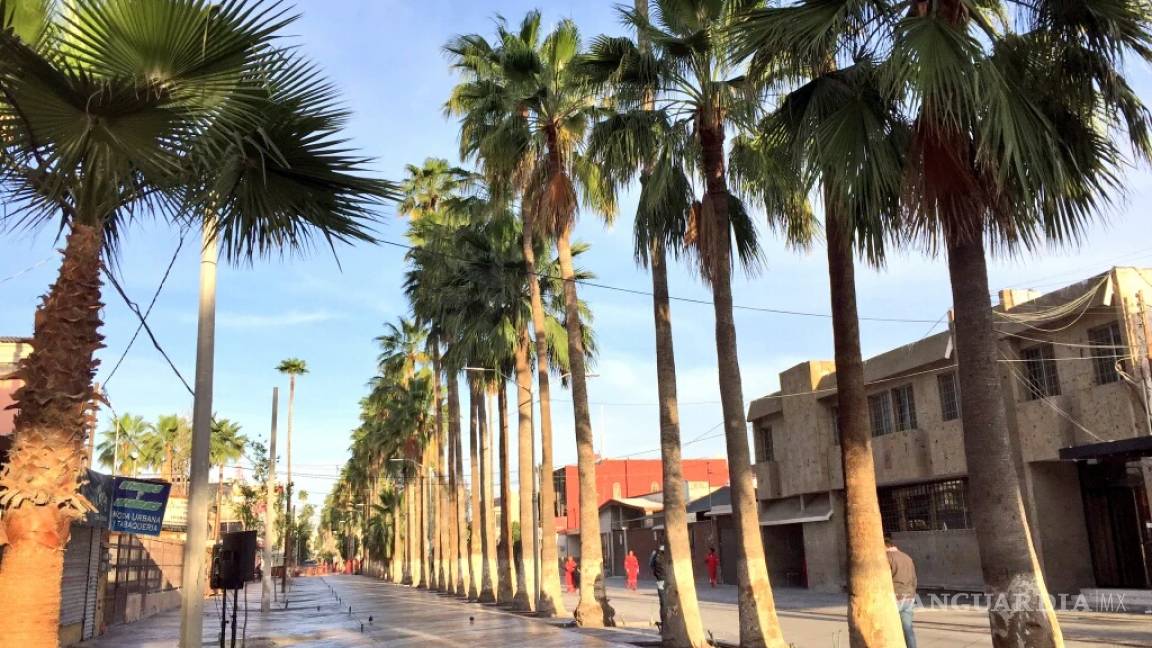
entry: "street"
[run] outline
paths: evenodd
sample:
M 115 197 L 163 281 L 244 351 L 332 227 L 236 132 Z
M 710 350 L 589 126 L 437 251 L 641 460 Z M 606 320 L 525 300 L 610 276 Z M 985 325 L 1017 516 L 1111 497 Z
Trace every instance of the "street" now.
M 612 630 L 586 630 L 561 627 L 566 621 L 537 619 L 505 611 L 495 606 L 465 603 L 453 597 L 386 583 L 368 577 L 339 575 L 295 579 L 286 610 L 282 601 L 265 617 L 259 613 L 260 584 L 249 585 L 245 623 L 245 596 L 242 592 L 236 644 L 254 648 L 271 648 L 276 646 L 329 647 L 446 645 L 473 648 L 488 646 L 530 646 L 534 648 L 606 648 L 629 645 L 653 645 L 658 640 L 652 623 L 659 611 L 652 582 L 642 583 L 639 592 L 626 591 L 621 579 L 609 579 L 609 594 L 623 627 Z M 798 648 L 847 646 L 844 596 L 783 588 L 776 591 L 776 602 L 786 639 Z M 1116 646 L 1152 647 L 1152 618 L 1142 614 L 1061 613 L 1060 618 L 1068 648 Z M 917 642 L 921 648 L 991 647 L 985 613 L 978 610 L 930 609 L 918 611 L 916 618 Z M 174 645 L 180 625 L 177 609 L 135 623 L 112 627 L 103 637 L 83 644 L 86 648 L 166 648 Z M 734 586 L 699 589 L 704 626 L 716 640 L 735 645 L 738 633 Z M 219 646 L 220 625 L 218 598 L 205 605 L 204 647 Z M 570 611 L 575 608 L 576 594 L 565 594 L 565 602 Z
M 846 595 L 820 593 L 798 588 L 776 588 L 775 600 L 781 625 L 787 641 L 801 648 L 847 646 Z M 1116 646 L 1152 647 L 1152 614 L 1110 614 L 1091 612 L 1066 612 L 1058 614 L 1068 648 Z M 919 609 L 914 622 L 919 648 L 950 648 L 991 646 L 986 612 L 974 609 Z M 738 618 L 736 606 L 736 587 L 728 585 L 711 588 L 706 585 L 697 589 L 704 628 L 717 640 L 734 645 L 738 642 Z M 626 627 L 651 627 L 660 613 L 653 581 L 641 581 L 637 592 L 626 590 L 623 578 L 608 578 L 609 596 L 619 621 Z M 565 603 L 571 611 L 577 603 L 577 594 L 565 594 Z

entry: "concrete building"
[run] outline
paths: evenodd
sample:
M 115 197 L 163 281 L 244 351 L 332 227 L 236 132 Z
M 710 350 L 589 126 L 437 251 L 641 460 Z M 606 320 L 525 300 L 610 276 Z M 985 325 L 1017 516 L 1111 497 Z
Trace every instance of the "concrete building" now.
M 1001 383 L 1032 534 L 1051 592 L 1072 594 L 1086 588 L 1152 588 L 1152 459 L 1152 418 L 1149 413 L 1152 270 L 1116 268 L 1051 293 L 1002 290 L 994 314 L 1001 354 Z M 979 547 L 967 505 L 967 475 L 953 340 L 948 330 L 867 359 L 865 369 L 880 506 L 885 530 L 917 562 L 921 588 L 982 590 Z M 772 573 L 787 573 L 802 565 L 804 582 L 811 588 L 838 591 L 847 585 L 843 485 L 837 423 L 835 363 L 814 359 L 780 373 L 780 390 L 752 402 L 748 417 L 753 427 L 760 518 Z

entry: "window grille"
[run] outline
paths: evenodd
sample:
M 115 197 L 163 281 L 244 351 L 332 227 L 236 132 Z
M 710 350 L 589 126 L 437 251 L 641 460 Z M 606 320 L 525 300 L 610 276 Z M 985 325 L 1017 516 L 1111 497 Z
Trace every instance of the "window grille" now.
M 1114 321 L 1108 324 L 1090 329 L 1088 333 L 1089 343 L 1094 347 L 1091 352 L 1093 361 L 1096 384 L 1109 384 L 1119 380 L 1119 374 L 1117 370 L 1117 363 L 1125 356 L 1124 352 L 1119 323 Z
M 967 502 L 967 484 L 964 478 L 897 487 L 883 488 L 878 491 L 882 522 L 885 533 L 966 529 L 972 528 Z
M 1038 398 L 1056 396 L 1060 394 L 1060 389 L 1057 366 L 1054 357 L 1054 350 L 1052 344 L 1043 344 L 1022 350 L 1021 357 L 1024 361 L 1026 397 L 1030 401 Z
M 955 372 L 949 372 L 937 376 L 941 408 L 941 412 L 942 420 L 947 421 L 959 419 L 960 415 L 959 397 L 957 379 Z

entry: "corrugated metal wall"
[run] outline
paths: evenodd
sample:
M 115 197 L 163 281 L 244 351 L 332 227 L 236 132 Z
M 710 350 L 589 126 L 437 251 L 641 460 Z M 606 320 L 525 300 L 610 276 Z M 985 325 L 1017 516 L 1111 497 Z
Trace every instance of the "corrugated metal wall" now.
M 92 557 L 93 549 L 92 545 L 93 529 L 73 524 L 70 539 L 65 551 L 63 575 L 61 582 L 61 606 L 60 625 L 65 626 L 85 622 L 86 600 L 88 596 L 90 582 L 98 580 L 90 573 L 93 568 Z M 99 551 L 99 543 L 97 542 L 95 551 Z M 94 595 L 90 598 L 95 599 Z

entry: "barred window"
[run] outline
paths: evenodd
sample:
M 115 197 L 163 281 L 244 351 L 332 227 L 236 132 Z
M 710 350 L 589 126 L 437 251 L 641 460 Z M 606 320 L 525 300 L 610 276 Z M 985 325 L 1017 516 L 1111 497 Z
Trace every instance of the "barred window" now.
M 1093 361 L 1096 384 L 1106 384 L 1116 382 L 1119 376 L 1116 365 L 1124 356 L 1119 323 L 1114 321 L 1108 324 L 1088 330 L 1089 343 L 1093 346 L 1091 353 Z
M 891 393 L 895 415 L 895 427 L 896 431 L 912 430 L 917 428 L 917 423 L 913 385 L 907 384 L 893 389 Z
M 554 490 L 555 510 L 554 512 L 556 517 L 567 517 L 566 488 L 566 473 L 563 468 L 553 473 Z
M 868 397 L 872 434 L 875 437 L 893 433 L 893 421 L 891 403 L 887 392 L 883 392 Z
M 830 406 L 831 430 L 832 434 L 833 444 L 838 446 L 840 443 L 839 420 L 839 413 L 838 406 L 834 405 Z
M 947 421 L 958 419 L 960 415 L 959 397 L 958 390 L 957 379 L 955 371 L 937 375 L 939 395 L 940 399 L 942 420 Z
M 762 424 L 756 426 L 756 442 L 755 444 L 756 458 L 757 463 L 761 462 L 774 461 L 774 452 L 772 432 L 772 426 Z
M 917 531 L 930 531 L 968 529 L 972 527 L 967 505 L 967 485 L 965 479 L 955 479 L 920 484 L 879 489 L 878 494 L 883 526 L 885 533 Z
M 1024 361 L 1025 375 L 1026 399 L 1033 400 L 1038 398 L 1056 396 L 1060 394 L 1060 388 L 1056 363 L 1054 357 L 1054 350 L 1052 344 L 1043 344 L 1022 350 L 1021 357 Z

